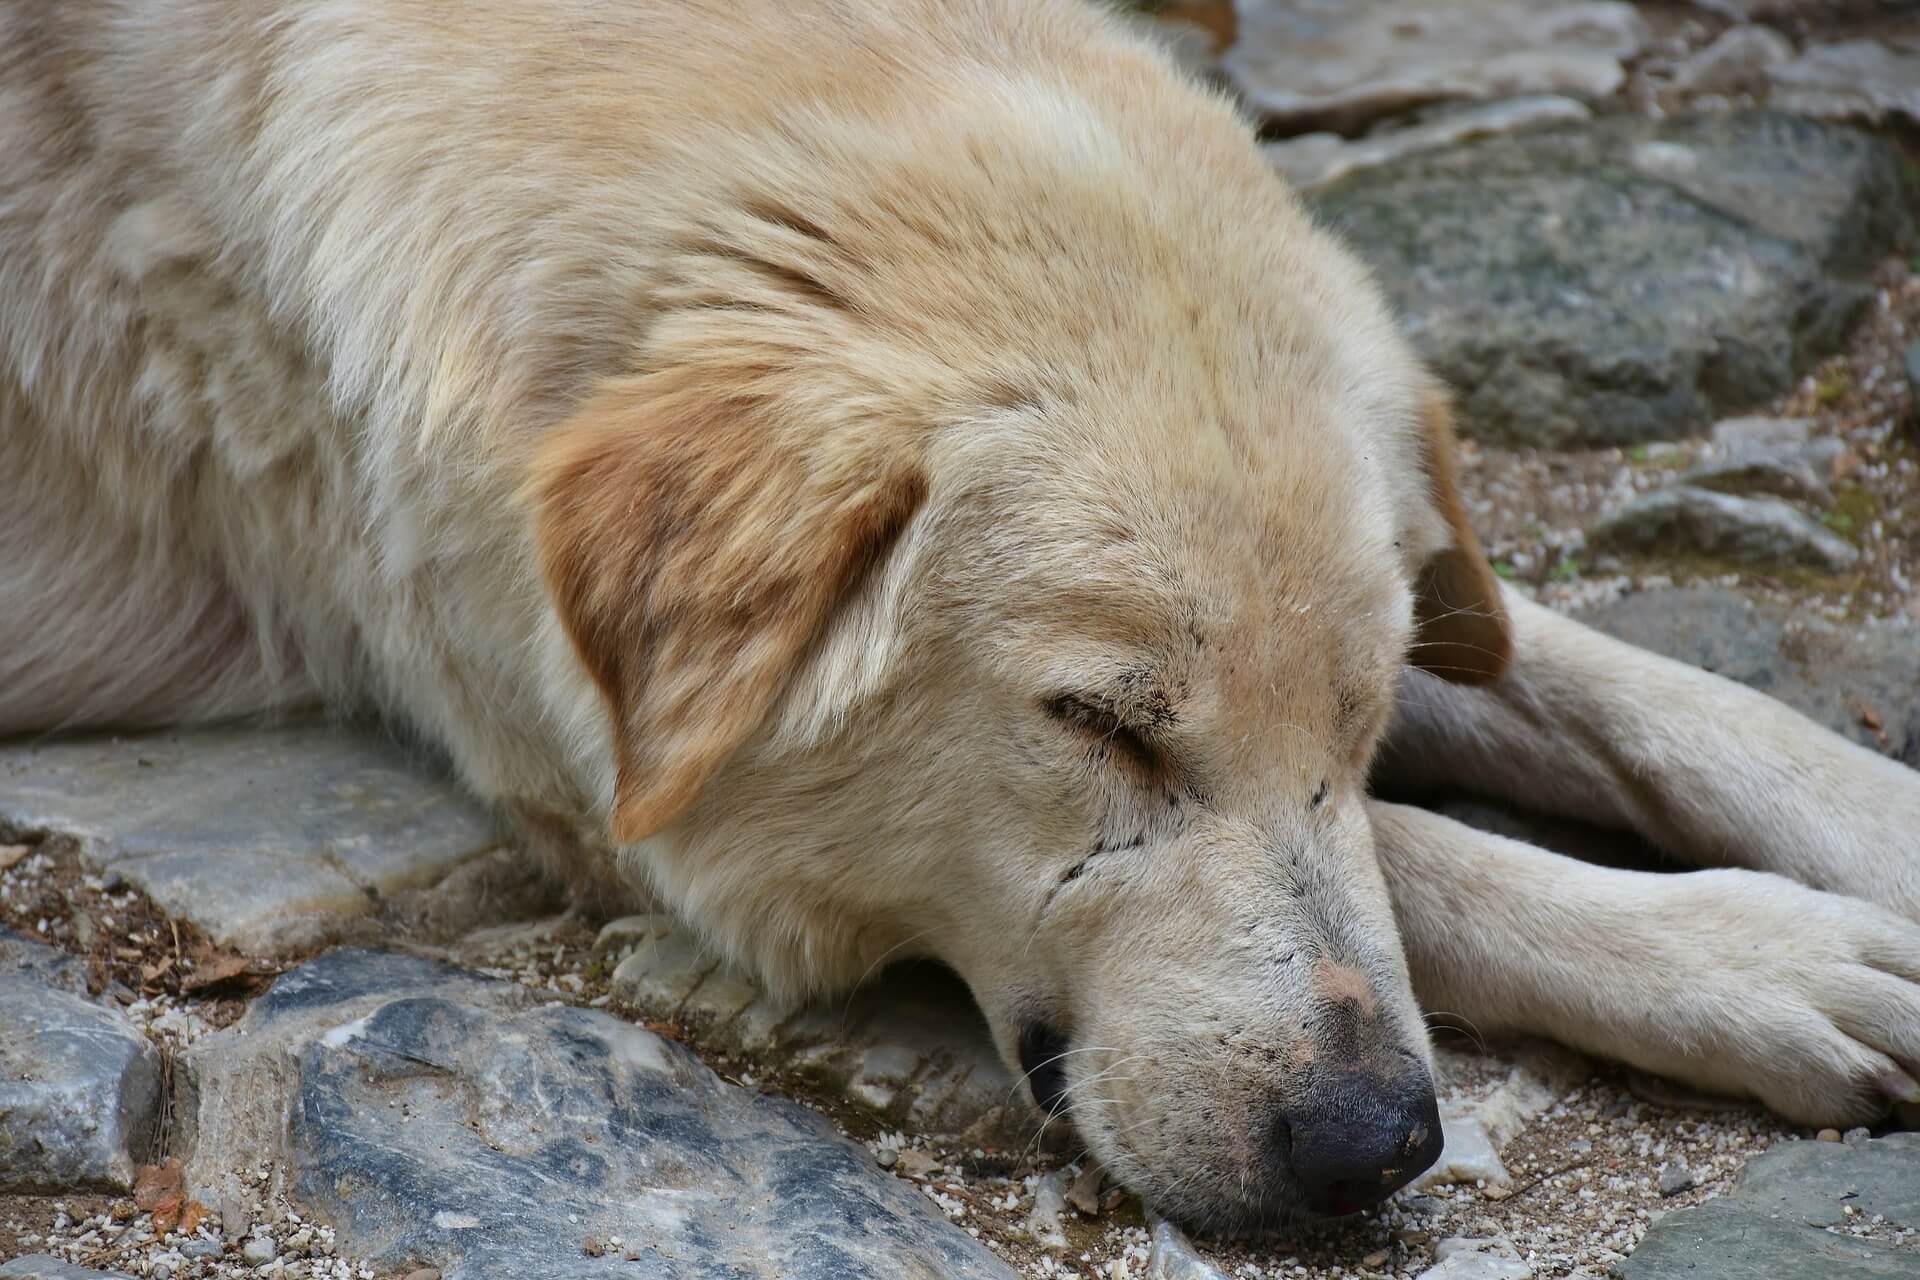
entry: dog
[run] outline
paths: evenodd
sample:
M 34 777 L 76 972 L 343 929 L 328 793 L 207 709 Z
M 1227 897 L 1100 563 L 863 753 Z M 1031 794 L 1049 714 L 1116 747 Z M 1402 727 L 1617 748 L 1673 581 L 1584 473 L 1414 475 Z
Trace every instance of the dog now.
M 652 894 L 773 987 L 796 994 L 849 985 L 885 958 L 935 956 L 963 977 L 1040 1110 L 1066 1114 L 1100 1162 L 1162 1214 L 1226 1232 L 1375 1204 L 1435 1160 L 1440 1138 L 1422 1003 L 1492 1031 L 1538 1033 L 1813 1123 L 1855 1124 L 1920 1091 L 1920 776 L 1735 685 L 1598 636 L 1502 587 L 1480 551 L 1458 496 L 1445 391 L 1411 353 L 1363 265 L 1312 222 L 1259 155 L 1246 122 L 1109 15 L 1073 0 L 539 0 L 0 1 L 0 734 L 185 722 L 315 703 L 385 715 L 436 746 L 576 884 Z M 1639 833 L 1702 871 L 1661 876 L 1588 866 L 1373 797 L 1388 787 L 1464 787 Z

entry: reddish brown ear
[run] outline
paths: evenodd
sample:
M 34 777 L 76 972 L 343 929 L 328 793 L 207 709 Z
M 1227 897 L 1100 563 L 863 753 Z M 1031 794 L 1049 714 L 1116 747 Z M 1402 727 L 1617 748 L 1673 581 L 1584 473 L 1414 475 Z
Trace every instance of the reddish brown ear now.
M 1413 652 L 1414 665 L 1455 683 L 1478 684 L 1494 680 L 1505 670 L 1512 656 L 1511 630 L 1497 580 L 1479 544 L 1458 493 L 1453 421 L 1447 397 L 1437 392 L 1429 397 L 1423 411 L 1421 443 L 1431 502 L 1452 532 L 1452 545 L 1430 557 L 1416 578 L 1416 643 Z
M 713 772 L 760 725 L 848 587 L 883 552 L 922 500 L 925 485 L 916 459 L 887 448 L 878 430 L 802 430 L 752 399 L 727 401 L 690 376 L 668 372 L 618 380 L 540 444 L 530 486 L 541 566 L 556 608 L 578 654 L 612 710 L 617 773 L 612 833 L 619 843 L 635 843 L 668 825 L 690 805 Z

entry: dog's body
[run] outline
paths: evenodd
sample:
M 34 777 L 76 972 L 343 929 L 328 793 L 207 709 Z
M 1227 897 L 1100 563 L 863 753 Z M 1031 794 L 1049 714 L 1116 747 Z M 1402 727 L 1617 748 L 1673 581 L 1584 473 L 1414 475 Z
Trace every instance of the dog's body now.
M 1229 1225 L 1377 1199 L 1433 1157 L 1427 1051 L 1393 917 L 1422 996 L 1486 1029 L 1537 1031 L 1820 1121 L 1856 1121 L 1920 1085 L 1920 778 L 1740 688 L 1587 633 L 1495 585 L 1453 496 L 1445 413 L 1360 268 L 1306 222 L 1232 114 L 1099 14 L 1066 3 L 630 4 L 0 1 L 0 733 L 204 718 L 317 701 L 389 714 L 448 750 L 468 782 L 569 858 L 569 875 L 646 885 L 764 977 L 792 990 L 854 982 L 881 958 L 926 951 L 955 965 L 1045 1106 L 1066 1102 L 1102 1159 L 1170 1212 Z M 1682 857 L 1735 869 L 1668 878 L 1589 868 L 1365 796 L 1367 773 L 1391 718 L 1385 765 L 1408 781 L 1467 786 L 1640 831 Z

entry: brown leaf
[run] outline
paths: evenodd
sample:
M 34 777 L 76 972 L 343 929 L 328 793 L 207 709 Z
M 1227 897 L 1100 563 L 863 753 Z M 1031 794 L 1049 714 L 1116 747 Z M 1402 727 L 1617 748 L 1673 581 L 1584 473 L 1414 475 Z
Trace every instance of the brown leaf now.
M 252 962 L 243 956 L 230 955 L 199 966 L 181 982 L 182 990 L 187 993 L 199 993 L 250 975 Z
M 210 1215 L 206 1206 L 197 1200 L 188 1200 L 183 1207 L 180 1215 L 179 1230 L 184 1234 L 193 1235 Z
M 25 859 L 31 852 L 31 847 L 22 844 L 0 845 L 0 872 L 10 869 Z
M 161 981 L 172 969 L 174 961 L 171 955 L 163 955 L 158 961 L 146 963 L 141 966 L 143 984 L 150 987 L 159 985 Z
M 1091 1218 L 1097 1216 L 1100 1210 L 1100 1193 L 1103 1175 L 1099 1165 L 1089 1161 L 1064 1194 L 1065 1201 L 1083 1216 Z
M 926 1178 L 940 1162 L 930 1153 L 914 1148 L 906 1147 L 899 1151 L 895 1165 L 896 1171 L 910 1177 Z
M 168 1159 L 164 1164 L 141 1166 L 137 1173 L 133 1194 L 136 1207 L 143 1211 L 150 1211 L 168 1199 L 184 1200 L 184 1169 L 178 1157 Z
M 162 1202 L 152 1210 L 152 1226 L 155 1234 L 163 1236 L 174 1230 L 180 1220 L 184 1206 L 182 1201 L 177 1195 Z

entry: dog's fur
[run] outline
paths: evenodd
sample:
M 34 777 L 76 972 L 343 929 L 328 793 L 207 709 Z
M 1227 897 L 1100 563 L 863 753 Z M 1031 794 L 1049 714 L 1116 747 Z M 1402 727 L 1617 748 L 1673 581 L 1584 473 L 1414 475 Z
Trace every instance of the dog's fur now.
M 1062 0 L 621 3 L 394 0 L 0 0 L 0 733 L 201 719 L 314 701 L 381 711 L 446 749 L 472 787 L 572 854 L 571 877 L 645 887 L 782 990 L 844 986 L 890 956 L 936 955 L 969 982 L 1010 1062 L 1028 1026 L 1060 1029 L 1059 1100 L 1103 1162 L 1166 1211 L 1220 1226 L 1263 1221 L 1301 1199 L 1272 1133 L 1331 1074 L 1397 1087 L 1425 1081 L 1429 1054 L 1412 991 L 1483 1028 L 1541 1032 L 1818 1122 L 1855 1122 L 1920 1091 L 1920 778 L 1739 687 L 1601 638 L 1498 588 L 1455 496 L 1447 411 L 1359 266 L 1301 213 L 1233 113 L 1095 10 Z M 1384 765 L 1405 782 L 1473 787 L 1642 832 L 1677 855 L 1725 869 L 1662 878 L 1588 867 L 1367 796 L 1368 773 L 1391 720 Z

